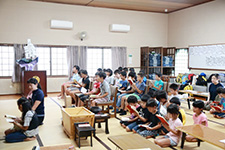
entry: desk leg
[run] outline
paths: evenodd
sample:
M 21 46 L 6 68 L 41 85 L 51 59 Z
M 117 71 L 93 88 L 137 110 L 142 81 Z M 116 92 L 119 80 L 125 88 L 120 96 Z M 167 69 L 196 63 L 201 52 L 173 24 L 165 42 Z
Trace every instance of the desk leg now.
M 106 119 L 105 124 L 105 133 L 108 134 L 109 134 L 108 125 L 108 119 Z
M 186 133 L 183 132 L 182 135 L 181 148 L 182 149 L 183 149 L 185 140 L 186 138 Z
M 80 136 L 78 134 L 78 146 L 80 149 Z
M 94 130 L 95 128 L 95 123 L 97 122 L 94 122 Z M 95 136 L 95 131 L 93 134 L 94 138 Z
M 98 125 L 98 128 L 101 128 L 101 123 L 99 121 Z
M 201 140 L 200 139 L 196 139 L 198 140 L 198 147 L 200 147 Z
M 91 134 L 91 148 L 92 146 L 92 132 Z M 95 135 L 95 130 L 93 134 Z
M 190 108 L 190 99 L 187 99 L 188 105 L 189 110 Z

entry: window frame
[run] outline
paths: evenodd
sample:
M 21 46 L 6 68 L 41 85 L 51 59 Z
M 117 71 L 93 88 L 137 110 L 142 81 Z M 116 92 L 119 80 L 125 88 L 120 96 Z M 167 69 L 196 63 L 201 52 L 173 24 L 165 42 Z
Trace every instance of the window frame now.
M 102 67 L 100 68 L 105 68 L 104 63 L 104 49 L 108 49 L 112 50 L 112 47 L 107 46 L 103 47 L 97 46 L 88 46 L 87 48 L 87 52 L 88 54 L 88 49 L 101 49 L 102 50 L 101 55 L 102 53 L 102 62 L 101 66 L 97 67 L 99 68 Z M 96 71 L 97 73 L 97 68 Z M 111 52 L 112 52 L 112 51 L 111 50 Z M 111 55 L 111 57 L 112 57 L 112 56 Z M 88 64 L 87 63 L 87 65 L 88 65 Z M 93 75 L 94 77 L 94 74 Z M 89 76 L 90 76 L 90 75 L 89 74 Z
M 0 46 L 12 46 L 14 49 L 14 44 L 12 44 L 0 43 Z M 12 78 L 12 74 L 11 76 L 0 76 L 0 79 L 11 79 Z M 14 55 L 15 55 L 15 54 L 14 53 Z
M 47 75 L 47 77 L 52 78 L 56 78 L 69 77 L 69 75 L 52 75 L 52 48 L 66 48 L 69 46 L 65 45 L 66 46 L 62 45 L 34 45 L 36 48 L 41 47 L 49 48 L 50 49 L 49 54 L 50 52 L 50 75 Z M 39 70 L 38 70 L 36 71 L 41 71 Z
M 188 55 L 187 60 L 187 67 L 188 71 L 190 71 L 189 66 L 189 48 L 185 47 L 187 48 L 176 48 L 175 53 L 175 61 L 174 74 L 176 77 L 176 56 L 177 50 L 184 49 L 188 50 L 187 51 L 187 57 Z M 179 71 L 178 75 L 180 73 Z M 188 73 L 187 71 L 186 73 Z

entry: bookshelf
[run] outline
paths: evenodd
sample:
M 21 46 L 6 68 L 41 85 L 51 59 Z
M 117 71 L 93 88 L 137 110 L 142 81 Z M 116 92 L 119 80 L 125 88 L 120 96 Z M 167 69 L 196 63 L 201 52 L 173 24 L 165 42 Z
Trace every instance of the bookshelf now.
M 146 74 L 151 74 L 155 72 L 159 72 L 164 75 L 173 75 L 173 74 L 175 70 L 175 54 L 176 48 L 174 47 L 166 47 L 168 48 L 160 47 L 141 47 L 141 53 L 140 51 L 141 59 L 141 70 L 144 70 Z M 157 64 L 155 63 L 153 64 L 151 60 L 150 62 L 150 57 L 152 56 L 148 55 L 151 53 L 159 54 L 161 55 L 157 57 L 158 59 Z M 168 57 L 172 58 L 172 64 L 171 62 L 169 66 L 164 66 L 163 62 L 163 58 L 165 59 L 164 55 L 165 56 L 170 56 Z M 160 64 L 159 62 L 160 60 Z

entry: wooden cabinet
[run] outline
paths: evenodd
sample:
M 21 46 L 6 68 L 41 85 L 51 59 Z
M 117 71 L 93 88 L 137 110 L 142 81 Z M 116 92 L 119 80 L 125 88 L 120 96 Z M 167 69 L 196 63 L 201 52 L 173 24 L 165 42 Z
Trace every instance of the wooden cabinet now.
M 27 95 L 29 92 L 30 91 L 28 87 L 27 81 L 28 79 L 33 77 L 34 76 L 38 76 L 40 78 L 40 82 L 39 84 L 41 85 L 42 91 L 43 91 L 45 96 L 47 96 L 47 80 L 46 71 L 24 71 L 22 72 L 21 87 L 22 95 L 27 96 Z
M 175 54 L 176 48 L 174 47 L 162 48 L 164 47 L 141 47 L 141 70 L 144 70 L 146 74 L 151 74 L 157 72 L 158 72 L 164 75 L 173 75 L 175 70 Z M 159 54 L 158 58 L 161 58 L 157 60 L 161 61 L 155 64 L 151 64 L 153 63 L 150 61 L 150 54 L 152 53 Z M 168 57 L 172 58 L 172 65 L 166 66 L 164 66 L 164 64 L 163 60 L 164 56 L 170 56 Z

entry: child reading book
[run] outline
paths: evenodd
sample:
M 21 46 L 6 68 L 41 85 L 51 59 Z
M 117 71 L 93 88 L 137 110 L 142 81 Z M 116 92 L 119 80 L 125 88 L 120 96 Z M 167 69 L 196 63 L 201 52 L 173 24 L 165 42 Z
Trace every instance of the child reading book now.
M 91 104 L 92 106 L 96 106 L 96 103 L 98 103 L 110 101 L 111 93 L 109 84 L 105 81 L 106 75 L 104 72 L 99 72 L 101 73 L 98 73 L 97 77 L 97 81 L 100 82 L 101 82 L 100 88 L 100 92 L 98 96 L 97 94 L 96 98 L 95 96 L 94 99 Z
M 178 106 L 175 104 L 170 104 L 167 108 L 167 110 L 169 118 L 169 126 L 164 123 L 161 124 L 170 132 L 165 135 L 166 136 L 160 137 L 154 140 L 155 144 L 159 145 L 161 147 L 166 147 L 179 145 L 178 144 L 181 138 L 182 133 L 180 131 L 175 128 L 179 126 L 183 126 L 183 125 L 179 118 L 178 119 L 179 110 Z
M 123 110 L 120 114 L 120 115 L 124 115 L 127 114 L 123 112 L 126 112 L 126 108 L 127 104 L 126 102 L 127 98 L 131 95 L 136 96 L 139 101 L 145 90 L 146 85 L 145 84 L 143 81 L 144 74 L 141 72 L 139 72 L 137 77 L 137 81 L 134 85 L 132 82 L 131 88 L 132 86 L 132 91 L 133 93 L 122 97 L 121 104 L 121 106 Z
M 131 85 L 129 83 L 128 81 L 128 85 L 126 90 L 120 90 L 120 93 L 122 94 L 118 95 L 116 106 L 117 106 L 117 109 L 119 109 L 119 108 L 121 105 L 121 103 L 122 97 L 127 95 L 131 93 L 133 93 L 133 91 Z M 131 78 L 134 83 L 135 81 L 135 73 L 134 72 L 130 72 L 128 75 L 128 78 Z M 123 106 L 120 110 L 117 111 L 117 113 L 124 113 L 122 114 L 126 115 L 126 110 L 125 112 L 123 107 L 125 107 L 126 106 L 122 105 Z
M 144 137 L 149 138 L 151 138 L 157 136 L 159 133 L 159 129 L 161 128 L 161 124 L 159 119 L 155 116 L 158 114 L 157 108 L 157 104 L 155 100 L 153 99 L 149 99 L 146 104 L 146 106 L 148 110 L 151 114 L 149 120 L 150 121 L 146 124 L 145 125 L 147 126 L 140 125 L 140 127 L 137 131 L 137 133 L 138 133 Z
M 167 119 L 168 119 L 167 116 L 167 108 L 169 104 L 169 103 L 167 99 L 167 95 L 166 91 L 162 90 L 160 90 L 156 92 L 156 99 L 160 102 L 159 111 L 160 114 Z
M 79 96 L 78 103 L 78 107 L 84 106 L 84 102 L 88 97 L 88 95 L 94 95 L 94 96 L 99 94 L 100 92 L 100 84 L 102 83 L 96 80 L 98 75 L 98 71 L 96 74 L 95 72 L 94 83 L 92 91 L 85 93 L 84 94 Z
M 176 104 L 179 108 L 179 113 L 178 117 L 182 122 L 184 126 L 186 122 L 186 118 L 185 111 L 184 110 L 180 108 L 180 103 L 181 105 L 179 98 L 175 97 L 174 97 L 171 99 L 170 100 L 171 105 L 172 103 Z
M 38 134 L 38 130 L 39 122 L 36 112 L 32 110 L 30 102 L 25 98 L 20 98 L 17 102 L 18 107 L 21 112 L 22 112 L 22 116 L 21 119 L 17 118 L 15 120 L 15 117 L 11 123 L 18 127 L 21 130 L 9 129 L 5 131 L 6 138 L 5 136 L 5 141 L 9 143 L 26 141 L 33 140 L 36 138 L 34 137 Z
M 141 99 L 140 105 L 142 105 L 136 109 L 138 112 L 137 114 L 135 110 L 134 112 L 136 117 L 134 119 L 135 121 L 127 126 L 126 129 L 127 132 L 133 131 L 135 133 L 139 126 L 137 125 L 142 124 L 144 124 L 148 122 L 151 114 L 150 113 L 146 107 L 146 103 L 149 98 L 149 96 L 145 94 L 145 95 L 142 96 Z
M 216 105 L 218 105 L 218 106 L 217 110 L 216 107 L 211 106 L 211 108 L 214 108 L 210 110 L 210 114 L 211 112 L 214 116 L 216 118 L 220 119 L 225 118 L 225 88 L 221 89 L 221 94 L 218 95 L 222 97 L 220 103 Z
M 121 126 L 125 128 L 127 128 L 125 127 L 136 120 L 135 117 L 137 116 L 133 113 L 131 113 L 131 115 L 126 121 L 123 117 L 122 120 L 120 122 Z M 137 108 L 141 106 L 139 105 L 136 97 L 134 96 L 130 96 L 127 101 L 129 106 L 131 106 L 135 107 L 136 110 Z
M 155 79 L 156 79 L 154 83 L 154 85 L 151 81 L 150 84 L 152 85 L 150 85 L 153 90 L 162 90 L 163 88 L 164 83 L 163 82 L 161 79 L 162 74 L 160 73 L 155 73 Z
M 205 126 L 208 126 L 208 122 L 207 117 L 204 113 L 203 110 L 204 106 L 204 102 L 200 100 L 193 102 L 193 112 L 194 112 L 193 116 L 194 124 L 201 124 Z M 197 138 L 194 137 L 190 135 L 187 135 L 186 138 L 187 141 L 190 142 L 196 142 L 198 141 Z

